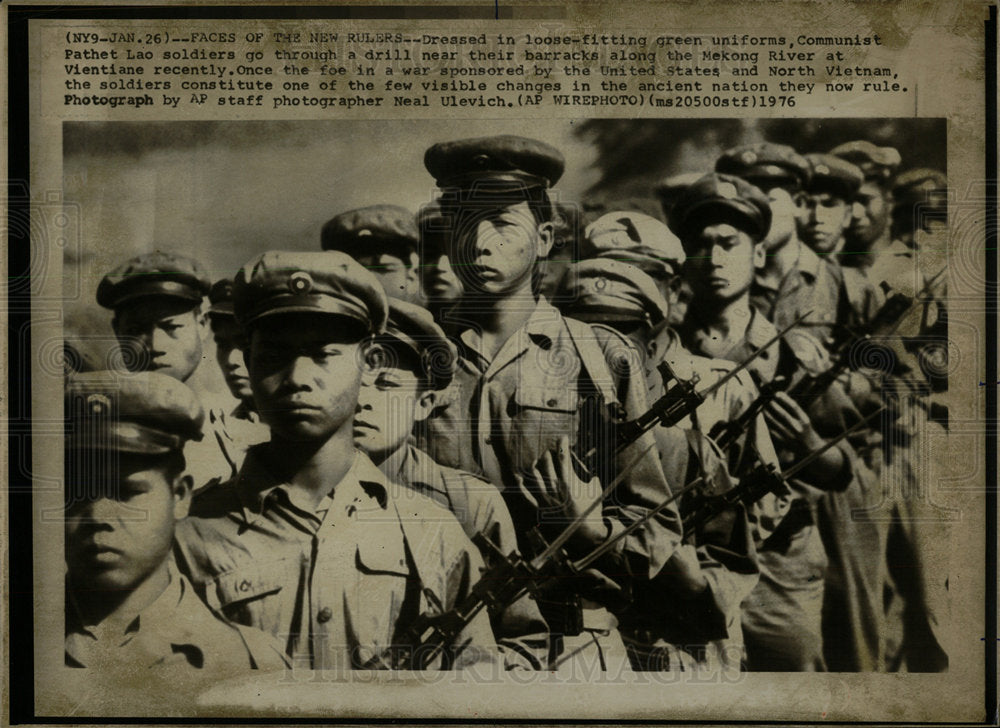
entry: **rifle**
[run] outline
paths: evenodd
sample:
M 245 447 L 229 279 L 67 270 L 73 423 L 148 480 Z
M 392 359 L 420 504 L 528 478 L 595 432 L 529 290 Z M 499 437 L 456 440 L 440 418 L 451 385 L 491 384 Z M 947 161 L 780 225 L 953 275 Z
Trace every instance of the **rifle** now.
M 506 556 L 482 533 L 472 539 L 480 549 L 491 555 L 492 567 L 486 570 L 464 599 L 449 611 L 442 611 L 440 603 L 432 605 L 441 613 L 420 615 L 406 631 L 404 643 L 391 651 L 393 658 L 387 663 L 385 655 L 375 655 L 363 668 L 425 669 L 445 650 L 484 607 L 495 612 L 502 611 L 529 592 L 536 594 L 542 593 L 555 580 L 575 575 L 587 568 L 612 549 L 617 542 L 649 521 L 679 499 L 705 484 L 706 480 L 704 475 L 691 481 L 613 537 L 609 538 L 587 555 L 575 561 L 569 559 L 562 547 L 590 513 L 618 483 L 612 482 L 597 500 L 536 557 L 528 561 L 515 550 Z M 771 466 L 757 466 L 745 482 L 721 495 L 705 499 L 705 506 L 693 523 L 700 523 L 737 502 L 752 503 L 773 489 L 785 488 L 785 479 L 805 467 L 820 455 L 880 412 L 880 410 L 854 425 L 808 456 L 782 476 Z M 649 452 L 647 447 L 618 478 L 622 477 Z M 455 649 L 460 650 L 466 645 L 457 645 Z
M 910 297 L 900 293 L 893 293 L 866 326 L 852 336 L 836 339 L 833 348 L 833 362 L 827 370 L 818 374 L 805 374 L 789 386 L 789 380 L 782 375 L 760 386 L 759 396 L 736 418 L 727 422 L 717 423 L 708 434 L 723 452 L 727 451 L 750 426 L 754 420 L 776 396 L 779 391 L 784 391 L 803 407 L 807 407 L 825 393 L 842 372 L 851 367 L 851 353 L 863 342 L 872 340 L 875 336 L 888 336 L 917 301 L 917 297 Z M 937 276 L 924 287 L 931 286 Z
M 805 408 L 825 393 L 842 372 L 852 367 L 851 356 L 862 343 L 871 341 L 877 337 L 886 337 L 892 334 L 899 325 L 904 317 L 924 296 L 930 292 L 944 271 L 939 271 L 923 288 L 912 297 L 900 292 L 892 293 L 880 309 L 865 326 L 852 332 L 844 327 L 845 334 L 835 338 L 831 345 L 833 364 L 823 373 L 805 375 L 788 390 L 788 394 Z
M 484 607 L 497 611 L 504 609 L 529 591 L 540 591 L 540 584 L 572 571 L 563 547 L 589 516 L 653 448 L 652 444 L 637 455 L 581 514 L 533 559 L 526 559 L 516 550 L 505 556 L 484 534 L 477 533 L 472 540 L 481 551 L 490 555 L 488 561 L 494 565 L 486 570 L 465 599 L 446 612 L 439 603 L 434 603 L 435 614 L 423 613 L 414 620 L 400 640 L 400 644 L 390 649 L 391 657 L 376 654 L 361 669 L 425 669 L 452 644 L 458 635 Z M 546 543 L 536 529 L 532 529 L 531 537 L 535 542 Z M 425 596 L 433 596 L 425 590 Z
M 718 422 L 713 426 L 708 435 L 724 453 L 746 432 L 753 422 L 763 411 L 769 402 L 773 400 L 778 392 L 783 390 L 787 384 L 787 378 L 779 375 L 771 381 L 761 385 L 759 395 L 740 415 L 731 420 Z
M 774 464 L 766 464 L 757 459 L 757 464 L 742 476 L 738 485 L 721 494 L 701 497 L 686 514 L 682 514 L 685 538 L 689 537 L 699 528 L 716 516 L 737 505 L 742 504 L 748 507 L 769 493 L 780 494 L 788 489 L 787 482 L 821 456 L 825 452 L 884 412 L 887 408 L 883 407 L 878 409 L 829 440 L 820 448 L 810 453 L 804 458 L 780 474 Z
M 693 413 L 706 399 L 745 369 L 752 361 L 765 352 L 791 330 L 801 324 L 811 313 L 810 311 L 803 314 L 759 348 L 753 354 L 706 389 L 700 392 L 696 390 L 697 379 L 683 380 L 677 377 L 666 362 L 661 363 L 658 368 L 664 381 L 676 380 L 676 384 L 672 387 L 652 405 L 648 411 L 633 420 L 617 425 L 615 452 L 620 453 L 655 426 L 660 425 L 667 427 L 675 426 L 687 416 Z M 585 460 L 593 457 L 593 450 L 585 455 Z

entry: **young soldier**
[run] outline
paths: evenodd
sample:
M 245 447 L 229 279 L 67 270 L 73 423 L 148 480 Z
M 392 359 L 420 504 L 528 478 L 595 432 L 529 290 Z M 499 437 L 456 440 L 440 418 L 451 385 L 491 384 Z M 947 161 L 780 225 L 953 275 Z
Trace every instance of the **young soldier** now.
M 213 407 L 208 412 L 207 418 L 212 427 L 212 432 L 223 454 L 232 467 L 232 476 L 237 473 L 247 450 L 250 446 L 268 440 L 268 432 L 256 411 L 244 357 L 246 346 L 243 332 L 235 318 L 232 299 L 232 279 L 218 280 L 209 291 L 210 308 L 207 313 L 216 349 L 216 360 L 231 394 L 239 403 L 231 410 L 221 407 Z
M 464 286 L 463 298 L 453 315 L 459 346 L 459 365 L 447 407 L 428 423 L 430 453 L 441 463 L 480 474 L 501 488 L 514 522 L 522 552 L 533 555 L 540 550 L 529 534 L 537 526 L 548 541 L 581 516 L 621 467 L 636 462 L 607 501 L 581 521 L 566 547 L 572 558 L 582 558 L 670 494 L 649 435 L 613 457 L 613 420 L 637 418 L 647 407 L 642 373 L 629 366 L 630 346 L 621 336 L 565 318 L 536 292 L 536 262 L 547 255 L 552 243 L 551 205 L 546 190 L 562 175 L 563 156 L 548 144 L 520 137 L 502 136 L 436 144 L 425 153 L 425 165 L 443 191 L 441 205 L 453 222 L 453 257 Z M 623 669 L 628 663 L 609 608 L 618 607 L 628 578 L 653 579 L 674 552 L 680 538 L 676 510 L 671 509 L 623 538 L 583 578 L 561 583 L 562 594 L 539 601 L 558 650 L 561 646 L 577 663 L 553 661 L 552 668 Z
M 686 259 L 682 244 L 666 225 L 640 213 L 621 211 L 608 214 L 587 227 L 585 250 L 598 257 L 577 267 L 563 280 L 569 301 L 563 306 L 564 314 L 590 322 L 608 324 L 630 338 L 642 356 L 650 403 L 664 395 L 666 385 L 656 367 L 665 361 L 681 379 L 696 377 L 704 390 L 733 369 L 732 361 L 695 355 L 685 348 L 677 332 L 670 324 L 670 310 L 678 298 L 678 282 Z M 699 408 L 694 421 L 684 419 L 684 426 L 708 434 L 718 425 L 739 416 L 758 394 L 749 372 L 739 373 Z M 762 423 L 749 427 L 750 440 L 761 454 L 773 456 L 773 447 Z M 623 300 L 645 303 L 643 322 L 636 323 L 636 304 L 622 312 Z M 655 273 L 655 277 L 643 275 L 631 282 L 632 266 Z M 646 285 L 652 277 L 659 296 L 652 296 Z M 670 467 L 665 460 L 663 464 L 669 482 Z M 733 451 L 742 451 L 743 439 Z M 624 316 L 625 324 L 615 323 Z M 584 281 L 573 280 L 583 275 Z
M 203 344 L 207 337 L 206 321 L 201 306 L 210 284 L 201 267 L 195 260 L 179 255 L 157 251 L 132 258 L 104 276 L 97 289 L 97 303 L 113 311 L 112 326 L 121 347 L 123 366 L 130 371 L 155 371 L 185 382 L 191 377 L 201 360 Z
M 837 263 L 844 250 L 846 232 L 854 218 L 854 204 L 857 193 L 863 181 L 863 175 L 855 165 L 831 154 L 813 154 L 805 155 L 811 172 L 803 201 L 800 219 L 800 235 L 804 241 L 815 253 Z
M 184 442 L 201 437 L 203 411 L 190 389 L 175 379 L 156 373 L 125 374 L 101 371 L 75 375 L 67 383 L 66 410 L 69 425 L 65 447 L 65 552 L 67 568 L 65 665 L 99 671 L 103 679 L 89 683 L 88 688 L 109 687 L 115 680 L 142 681 L 143 699 L 161 699 L 203 686 L 205 682 L 242 674 L 253 668 L 280 669 L 287 665 L 279 645 L 260 631 L 223 622 L 200 601 L 190 582 L 173 568 L 170 552 L 176 523 L 187 514 L 193 480 L 185 471 Z
M 758 579 L 754 532 L 745 509 L 735 508 L 726 513 L 725 527 L 701 527 L 680 547 L 663 574 L 652 586 L 637 589 L 634 604 L 622 614 L 622 629 L 635 669 L 684 670 L 721 667 L 738 670 L 743 657 L 740 606 Z M 680 377 L 701 376 L 697 388 L 704 391 L 733 367 L 732 363 L 688 355 L 666 324 L 669 308 L 652 279 L 629 264 L 604 258 L 580 262 L 568 271 L 561 290 L 565 313 L 583 321 L 611 326 L 630 338 L 643 360 L 648 377 L 659 379 L 655 366 L 667 360 Z M 733 486 L 723 456 L 705 434 L 715 423 L 739 416 L 757 394 L 747 377 L 738 375 L 676 427 L 657 426 L 654 431 L 663 468 L 670 482 L 680 487 L 704 474 L 708 481 L 698 494 L 682 499 L 680 509 L 683 514 L 697 498 L 719 493 Z M 765 426 L 754 422 L 747 424 L 752 440 L 777 463 Z M 660 222 L 665 240 L 672 239 L 678 250 L 669 251 L 670 263 L 685 258 L 678 242 Z M 781 517 L 753 508 L 753 522 Z M 664 392 L 661 382 L 650 397 L 651 401 Z M 617 213 L 619 220 L 631 213 Z
M 414 215 L 402 207 L 382 204 L 370 206 L 340 213 L 325 223 L 321 233 L 321 246 L 323 250 L 340 251 L 348 254 L 374 274 L 388 295 L 416 303 L 421 303 L 418 249 L 419 237 Z
M 770 228 L 765 231 L 763 257 L 755 263 L 758 268 L 751 294 L 752 305 L 778 328 L 783 329 L 806 312 L 812 312 L 801 329 L 809 332 L 823 344 L 839 325 L 852 325 L 870 320 L 878 304 L 877 296 L 867 287 L 857 291 L 846 285 L 840 267 L 826 256 L 819 256 L 803 241 L 797 228 L 800 211 L 797 205 L 804 200 L 813 172 L 809 162 L 788 146 L 768 143 L 728 149 L 717 162 L 715 171 L 739 177 L 758 187 L 768 198 L 771 219 Z
M 889 184 L 901 161 L 900 153 L 894 148 L 877 146 L 866 140 L 856 140 L 839 145 L 828 152 L 855 165 L 863 172 L 864 180 L 857 193 L 853 220 L 845 233 L 846 243 L 845 248 L 848 253 L 840 261 L 843 266 L 858 267 L 864 270 L 869 269 L 875 259 L 891 242 L 889 222 L 892 205 Z
M 770 228 L 771 207 L 761 191 L 738 177 L 710 173 L 693 185 L 672 210 L 671 228 L 679 235 L 688 256 L 688 276 L 700 305 L 691 309 L 681 337 L 692 351 L 740 362 L 774 335 L 775 327 L 750 308 L 750 291 L 754 277 L 754 265 L 764 253 L 761 244 Z M 852 462 L 850 451 L 844 445 L 828 450 L 794 482 L 795 498 L 787 515 L 759 548 L 760 582 L 744 604 L 743 625 L 751 670 L 824 670 L 821 635 L 821 614 L 826 557 L 812 515 L 811 503 L 823 493 L 816 488 L 843 489 L 851 482 Z M 825 444 L 802 408 L 783 391 L 765 408 L 765 418 L 785 466 Z M 761 382 L 770 382 L 780 366 L 791 373 L 787 349 L 779 363 L 772 356 L 753 368 Z M 801 361 L 809 336 L 785 337 Z M 820 346 L 813 344 L 813 358 L 818 358 Z
M 388 326 L 385 333 L 377 338 L 373 353 L 376 363 L 371 373 L 365 376 L 354 421 L 355 444 L 368 455 L 392 483 L 401 485 L 435 501 L 453 513 L 470 539 L 479 534 L 490 540 L 504 556 L 518 548 L 514 527 L 500 492 L 491 484 L 471 474 L 439 465 L 410 442 L 414 426 L 432 414 L 438 396 L 451 384 L 455 365 L 454 348 L 426 309 L 390 297 Z M 547 628 L 533 599 L 526 596 L 509 608 L 491 616 L 494 632 L 503 651 L 507 667 L 519 666 L 537 670 L 546 668 L 549 647 Z M 494 553 L 487 549 L 481 552 L 487 566 L 492 566 Z M 406 493 L 395 492 L 396 498 L 405 503 Z
M 799 238 L 799 204 L 804 204 L 807 189 L 826 189 L 830 183 L 825 179 L 838 175 L 839 164 L 814 170 L 807 160 L 785 145 L 762 143 L 728 150 L 717 161 L 717 170 L 745 179 L 767 195 L 771 214 L 770 226 L 764 237 L 762 257 L 754 262 L 757 268 L 750 294 L 751 305 L 778 328 L 783 328 L 809 311 L 809 316 L 796 330 L 811 333 L 813 338 L 802 339 L 795 335 L 786 340 L 801 343 L 799 354 L 818 363 L 824 361 L 827 353 L 808 343 L 814 339 L 825 345 L 833 333 L 845 334 L 845 327 L 855 327 L 869 322 L 883 301 L 879 293 L 865 277 L 854 269 L 844 269 L 828 258 L 818 256 Z M 870 381 L 852 371 L 846 378 L 846 389 L 856 408 L 865 412 L 878 405 Z M 862 456 L 874 460 L 880 442 L 878 433 L 871 429 Z M 766 339 L 765 322 L 757 321 L 746 330 Z M 813 171 L 824 179 L 812 184 Z M 826 429 L 838 432 L 838 423 Z
M 642 213 L 627 211 L 612 211 L 602 216 L 586 227 L 580 247 L 580 259 L 603 258 L 621 261 L 639 269 L 654 281 L 664 301 L 675 301 L 681 279 L 675 268 L 683 262 L 683 252 L 679 241 L 662 222 Z
M 234 285 L 234 313 L 249 337 L 248 367 L 257 410 L 272 432 L 269 442 L 251 448 L 236 479 L 204 489 L 194 500 L 189 517 L 178 532 L 178 560 L 204 591 L 207 601 L 236 622 L 257 626 L 283 639 L 295 666 L 323 669 L 359 668 L 385 656 L 393 646 L 416 647 L 406 630 L 420 614 L 439 608 L 446 611 L 467 595 L 483 563 L 452 514 L 426 499 L 410 493 L 403 504 L 394 498 L 386 478 L 365 455 L 355 450 L 353 421 L 361 382 L 366 342 L 385 328 L 387 301 L 377 278 L 347 255 L 336 252 L 303 253 L 271 251 L 251 261 L 239 272 Z M 486 613 L 469 623 L 442 657 L 444 666 L 459 666 L 494 657 L 495 645 Z
M 129 372 L 154 371 L 185 382 L 190 380 L 203 357 L 203 346 L 209 334 L 206 317 L 202 310 L 204 296 L 209 292 L 210 284 L 198 261 L 179 255 L 157 251 L 130 259 L 106 275 L 97 288 L 97 303 L 114 311 L 112 326 L 120 345 L 122 364 Z M 210 436 L 189 442 L 185 453 L 189 470 L 196 489 L 213 479 L 231 477 L 233 467 L 218 445 L 213 422 L 205 424 Z M 196 394 L 203 403 L 212 397 L 195 388 Z

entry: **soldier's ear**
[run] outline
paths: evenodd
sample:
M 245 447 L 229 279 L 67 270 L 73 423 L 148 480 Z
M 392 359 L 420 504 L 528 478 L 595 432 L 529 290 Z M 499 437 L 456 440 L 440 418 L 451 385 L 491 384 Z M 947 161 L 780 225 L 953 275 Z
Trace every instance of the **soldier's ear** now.
M 429 418 L 434 410 L 437 400 L 438 392 L 431 390 L 427 390 L 420 393 L 417 397 L 414 409 L 414 418 L 415 422 L 422 422 Z
M 546 258 L 550 253 L 555 242 L 554 229 L 554 224 L 551 222 L 538 223 L 537 230 L 537 237 L 536 246 L 538 258 Z
M 754 244 L 753 256 L 752 259 L 754 267 L 758 269 L 764 268 L 766 263 L 766 249 L 763 241 Z
M 208 321 L 208 317 L 203 307 L 199 305 L 194 311 L 195 320 L 199 330 L 199 334 L 203 344 L 206 343 L 211 334 L 211 329 Z
M 174 520 L 183 520 L 188 514 L 193 488 L 193 478 L 189 473 L 185 472 L 175 478 L 171 486 L 174 497 Z

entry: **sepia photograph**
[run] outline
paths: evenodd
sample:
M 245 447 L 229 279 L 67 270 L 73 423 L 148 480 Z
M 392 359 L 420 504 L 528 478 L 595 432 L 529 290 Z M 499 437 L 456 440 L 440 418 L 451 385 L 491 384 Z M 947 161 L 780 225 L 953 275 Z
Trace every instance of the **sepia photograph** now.
M 700 25 L 664 1 L 653 15 L 607 7 L 267 7 L 256 15 L 192 4 L 190 19 L 143 7 L 130 17 L 27 17 L 11 48 L 31 65 L 11 86 L 33 103 L 12 109 L 12 129 L 31 136 L 12 160 L 8 220 L 9 436 L 7 652 L 24 666 L 14 724 L 53 721 L 527 720 L 775 722 L 995 720 L 996 556 L 995 434 L 996 148 L 984 111 L 981 37 L 961 34 L 981 8 L 860 9 L 837 29 L 825 4 L 765 3 L 759 18 L 738 2 Z M 930 70 L 933 31 L 941 34 L 941 68 Z
M 66 665 L 142 667 L 208 675 L 254 669 L 456 668 L 480 660 L 582 680 L 598 671 L 937 672 L 948 670 L 948 573 L 935 567 L 952 524 L 923 479 L 919 454 L 947 432 L 947 163 L 943 120 L 586 120 L 533 124 L 534 139 L 509 122 L 85 122 L 64 124 L 65 200 L 81 210 L 82 246 L 66 252 L 65 278 L 82 281 L 83 296 L 66 311 Z

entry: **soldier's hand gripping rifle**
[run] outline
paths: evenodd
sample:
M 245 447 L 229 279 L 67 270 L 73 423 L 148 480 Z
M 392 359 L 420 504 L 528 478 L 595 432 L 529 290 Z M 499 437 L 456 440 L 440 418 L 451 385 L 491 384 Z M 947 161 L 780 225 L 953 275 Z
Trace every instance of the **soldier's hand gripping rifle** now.
M 776 396 L 779 391 L 784 391 L 802 407 L 806 407 L 823 395 L 842 373 L 851 367 L 851 355 L 862 342 L 890 335 L 905 315 L 918 302 L 920 294 L 914 298 L 901 293 L 893 293 L 867 325 L 861 330 L 835 340 L 832 351 L 832 364 L 826 371 L 816 374 L 806 373 L 789 386 L 789 379 L 781 375 L 760 386 L 759 396 L 746 410 L 733 420 L 717 423 L 708 434 L 724 453 L 728 451 Z M 924 290 L 929 291 L 937 276 L 927 283 Z
M 748 507 L 770 493 L 780 494 L 788 491 L 787 481 L 806 468 L 831 448 L 882 414 L 887 408 L 882 407 L 868 415 L 834 437 L 783 472 L 779 472 L 773 463 L 766 464 L 757 459 L 757 463 L 746 473 L 741 476 L 739 484 L 721 494 L 704 496 L 696 499 L 687 513 L 681 513 L 685 537 L 689 537 L 708 521 L 735 506 L 741 504 Z
M 852 367 L 852 356 L 863 343 L 891 335 L 899 325 L 907 313 L 920 302 L 923 296 L 930 292 L 943 271 L 941 271 L 927 282 L 925 286 L 913 297 L 900 292 L 892 293 L 880 309 L 866 325 L 835 338 L 830 348 L 832 363 L 828 369 L 818 374 L 807 374 L 789 387 L 788 394 L 802 406 L 806 407 L 823 395 L 840 375 Z
M 800 325 L 810 315 L 810 311 L 800 316 L 788 326 L 774 336 L 743 362 L 728 372 L 706 389 L 700 392 L 696 389 L 697 379 L 685 380 L 678 378 L 666 362 L 660 364 L 658 368 L 664 381 L 676 380 L 675 384 L 651 406 L 649 410 L 635 419 L 616 425 L 615 444 L 615 453 L 620 453 L 654 427 L 660 425 L 668 427 L 675 426 L 687 416 L 691 415 L 704 401 L 741 372 L 755 359 L 762 354 L 794 328 Z
M 621 481 L 642 461 L 653 447 L 649 446 L 639 453 L 580 515 L 534 558 L 526 559 L 516 551 L 505 555 L 481 533 L 472 538 L 477 547 L 491 555 L 489 561 L 492 565 L 471 588 L 469 594 L 450 610 L 444 610 L 442 605 L 433 603 L 433 612 L 420 614 L 397 640 L 399 644 L 384 654 L 377 654 L 363 665 L 363 669 L 392 669 L 425 670 L 449 648 L 457 652 L 466 646 L 454 644 L 457 637 L 484 607 L 494 613 L 499 613 L 529 592 L 538 592 L 556 578 L 572 575 L 575 570 L 562 548 L 596 508 L 600 507 Z M 544 542 L 540 535 L 534 534 L 535 540 Z M 432 593 L 425 591 L 425 596 L 431 599 Z

